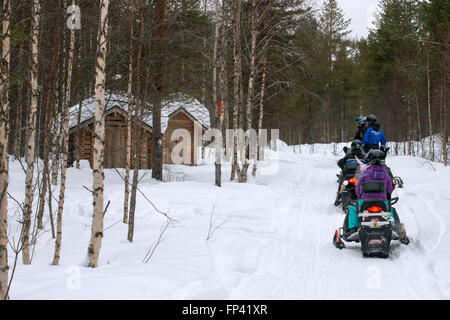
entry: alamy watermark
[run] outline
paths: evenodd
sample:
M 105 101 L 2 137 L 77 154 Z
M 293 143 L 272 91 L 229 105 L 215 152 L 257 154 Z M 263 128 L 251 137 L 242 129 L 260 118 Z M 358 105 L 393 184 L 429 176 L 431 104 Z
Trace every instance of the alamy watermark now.
M 366 274 L 367 272 L 368 276 L 366 283 L 368 289 L 373 290 L 381 290 L 381 271 L 380 267 L 373 265 L 372 265 L 367 268 Z
M 79 6 L 75 5 L 72 5 L 67 8 L 67 14 L 71 15 L 67 18 L 67 28 L 71 30 L 74 29 L 80 30 L 81 28 L 81 10 Z
M 66 288 L 72 291 L 75 290 L 80 290 L 81 288 L 81 268 L 78 266 L 74 265 L 67 268 L 66 273 L 68 276 L 66 280 Z
M 218 129 L 203 130 L 201 124 L 194 122 L 194 131 L 182 128 L 175 129 L 167 139 L 171 139 L 168 143 L 171 163 L 180 165 L 185 164 L 198 163 L 198 151 L 201 146 L 215 151 L 214 163 L 222 164 L 224 160 L 233 164 L 246 162 L 252 164 L 261 160 L 265 160 L 260 166 L 260 174 L 265 175 L 272 175 L 278 172 L 279 158 L 277 152 L 273 152 L 270 158 L 265 159 L 265 152 L 269 144 L 268 137 L 268 129 L 262 129 L 258 132 L 254 129 L 250 129 L 246 131 L 242 129 L 229 129 L 225 130 L 225 138 L 222 131 Z M 270 144 L 276 151 L 276 142 L 279 138 L 279 129 L 270 129 Z M 237 152 L 237 160 L 234 156 L 235 148 Z

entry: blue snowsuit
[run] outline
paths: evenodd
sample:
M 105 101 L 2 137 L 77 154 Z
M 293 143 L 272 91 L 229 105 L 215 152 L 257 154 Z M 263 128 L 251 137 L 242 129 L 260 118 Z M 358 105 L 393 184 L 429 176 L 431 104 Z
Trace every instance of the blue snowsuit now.
M 369 127 L 365 133 L 362 141 L 361 142 L 364 149 L 367 153 L 370 149 L 376 149 L 380 148 L 380 143 L 382 151 L 386 146 L 386 139 L 383 132 L 380 128 L 380 124 L 378 123 L 374 123 L 370 125 L 369 126 Z

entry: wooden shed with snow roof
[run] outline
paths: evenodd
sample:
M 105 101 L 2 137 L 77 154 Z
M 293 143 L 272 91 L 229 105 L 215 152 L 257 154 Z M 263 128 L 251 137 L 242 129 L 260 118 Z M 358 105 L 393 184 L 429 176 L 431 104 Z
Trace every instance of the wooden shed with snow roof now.
M 175 144 L 179 141 L 176 137 L 171 137 L 176 129 L 187 129 L 191 134 L 191 161 L 185 165 L 196 165 L 195 146 L 193 142 L 194 136 L 194 123 L 199 124 L 203 133 L 209 126 L 209 114 L 207 109 L 199 102 L 193 98 L 182 94 L 177 94 L 162 103 L 162 113 L 161 126 L 163 149 L 163 163 L 168 164 L 172 163 L 170 155 Z M 128 108 L 127 97 L 125 93 L 105 93 L 105 141 L 104 168 L 124 168 L 126 164 L 127 120 L 127 112 Z M 70 111 L 69 150 L 69 164 L 74 161 L 77 150 L 79 150 L 80 159 L 88 160 L 92 168 L 93 160 L 95 105 L 95 98 L 91 97 L 81 103 L 81 114 L 79 114 L 80 105 L 73 106 Z M 144 114 L 143 119 L 138 121 L 132 120 L 132 152 L 134 156 L 134 129 L 136 125 L 142 126 L 141 147 L 141 164 L 140 169 L 150 169 L 152 158 L 152 114 Z M 81 117 L 78 125 L 78 116 Z M 132 169 L 134 164 L 132 156 Z M 175 143 L 170 139 L 175 138 Z

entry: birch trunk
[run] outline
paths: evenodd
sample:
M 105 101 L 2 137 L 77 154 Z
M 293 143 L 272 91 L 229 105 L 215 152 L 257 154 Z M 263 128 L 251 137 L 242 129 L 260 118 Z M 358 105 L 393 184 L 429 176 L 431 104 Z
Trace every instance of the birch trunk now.
M 10 17 L 11 9 L 9 0 L 3 0 L 2 33 L 2 50 L 0 64 L 1 75 L 0 76 L 0 98 L 1 102 L 0 119 L 0 299 L 7 299 L 8 281 L 8 273 L 9 269 L 8 262 L 8 253 L 7 248 L 8 244 L 7 221 L 7 192 L 9 175 L 8 142 L 9 118 L 8 120 L 9 108 L 10 61 Z
M 133 70 L 133 49 L 134 27 L 134 0 L 131 0 L 130 3 L 131 8 L 130 23 L 130 32 L 129 55 L 129 64 L 128 87 L 127 93 L 128 95 L 128 102 L 127 125 L 126 165 L 125 174 L 125 179 L 124 202 L 124 210 L 123 223 L 126 224 L 128 223 L 128 215 L 129 193 L 130 168 L 131 166 L 131 142 L 132 144 L 131 135 L 131 121 L 133 108 L 132 105 L 132 92 Z
M 257 30 L 257 0 L 252 0 L 251 5 L 251 42 L 250 65 L 250 74 L 248 84 L 246 112 L 247 130 L 252 130 L 252 113 L 253 99 L 255 78 L 256 68 L 256 52 Z M 242 169 L 240 180 L 240 182 L 247 182 L 248 177 L 247 173 L 250 163 L 250 148 L 255 147 L 250 145 L 250 137 L 248 134 L 245 139 L 245 162 Z
M 108 16 L 109 0 L 100 0 L 100 17 L 99 30 L 97 40 L 96 79 L 95 90 L 96 103 L 95 124 L 94 154 L 93 165 L 93 218 L 91 236 L 88 252 L 88 257 L 89 261 L 88 266 L 94 268 L 98 266 L 99 257 L 103 235 L 103 223 L 104 211 L 103 207 L 104 173 L 103 163 L 104 159 L 105 133 L 105 76 L 106 54 L 107 42 Z
M 234 43 L 233 47 L 234 65 L 234 98 L 233 121 L 233 128 L 234 132 L 233 143 L 233 156 L 232 163 L 231 176 L 230 180 L 235 180 L 236 174 L 240 177 L 240 170 L 238 162 L 238 136 L 237 138 L 238 130 L 238 118 L 241 100 L 240 99 L 240 81 L 241 52 L 240 48 L 241 44 L 240 33 L 240 24 L 241 4 L 241 0 L 234 0 L 234 5 L 235 9 L 234 16 Z
M 268 43 L 269 39 L 266 37 L 265 45 L 263 51 L 263 61 L 261 81 L 260 99 L 259 104 L 258 130 L 257 141 L 257 158 L 255 161 L 252 172 L 253 177 L 256 177 L 257 165 L 258 160 L 264 160 L 264 147 L 260 151 L 261 146 L 260 144 L 262 132 L 263 119 L 264 113 L 264 104 L 265 92 L 267 72 L 267 55 Z
M 61 247 L 62 237 L 62 222 L 64 205 L 66 181 L 66 172 L 68 156 L 69 132 L 69 122 L 70 114 L 69 105 L 71 97 L 72 72 L 75 41 L 75 0 L 72 0 L 73 14 L 72 28 L 70 32 L 70 38 L 69 53 L 67 69 L 67 75 L 65 89 L 65 95 L 62 112 L 63 126 L 62 136 L 63 138 L 62 152 L 63 160 L 61 166 L 61 179 L 57 218 L 57 228 L 54 256 L 52 264 L 55 265 L 59 265 Z
M 30 246 L 29 242 L 33 199 L 33 186 L 34 164 L 35 148 L 36 126 L 36 115 L 38 100 L 38 58 L 40 11 L 40 5 L 39 0 L 33 0 L 32 6 L 31 49 L 32 59 L 30 71 L 31 105 L 29 117 L 29 134 L 27 146 L 26 159 L 27 165 L 25 187 L 25 192 L 24 215 L 22 227 L 21 241 L 23 249 L 22 252 L 22 256 L 23 264 L 27 265 L 31 264 L 30 255 Z
M 51 184 L 53 185 L 57 185 L 58 169 L 58 162 L 59 156 L 58 158 L 57 154 L 59 151 L 58 140 L 59 132 L 58 128 L 60 125 L 60 117 L 58 121 L 58 115 L 55 115 L 53 120 L 52 131 L 52 149 L 51 160 L 52 158 L 51 165 Z M 55 88 L 55 93 L 56 91 L 56 86 Z
M 55 139 L 55 143 L 54 148 L 56 150 L 54 154 L 54 160 L 52 163 L 52 184 L 56 186 L 58 179 L 58 168 L 61 162 L 61 156 L 63 141 L 63 108 L 65 101 L 65 96 L 66 88 L 65 90 L 66 82 L 65 84 L 66 67 L 67 63 L 66 58 L 66 34 L 67 33 L 63 32 L 61 45 L 62 49 L 62 54 L 60 57 L 60 63 L 63 65 L 62 70 L 63 71 L 59 70 L 59 79 L 57 87 L 56 85 L 58 110 L 60 111 L 59 118 L 54 118 L 59 120 L 55 130 L 57 131 Z

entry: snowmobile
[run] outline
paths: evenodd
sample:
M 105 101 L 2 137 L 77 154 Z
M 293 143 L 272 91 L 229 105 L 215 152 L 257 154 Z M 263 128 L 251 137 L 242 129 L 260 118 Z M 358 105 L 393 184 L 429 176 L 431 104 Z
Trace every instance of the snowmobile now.
M 392 240 L 398 240 L 405 245 L 409 244 L 409 239 L 406 234 L 404 226 L 400 221 L 393 206 L 399 199 L 398 197 L 390 200 L 387 205 L 382 199 L 372 199 L 364 200 L 361 206 L 357 206 L 358 218 L 358 231 L 354 233 L 348 234 L 343 233 L 348 224 L 348 214 L 344 222 L 344 227 L 336 230 L 333 236 L 333 243 L 337 248 L 341 249 L 345 248 L 344 241 L 349 242 L 360 242 L 363 257 L 372 257 L 389 258 L 390 244 Z M 391 209 L 394 209 L 394 216 L 392 218 Z
M 338 206 L 342 204 L 342 208 L 344 213 L 348 207 L 351 203 L 353 201 L 357 199 L 356 192 L 356 183 L 357 181 L 355 175 L 359 167 L 359 162 L 351 162 L 344 165 L 344 169 L 341 173 L 337 175 L 338 179 L 338 190 L 336 200 L 334 204 Z
M 356 162 L 352 162 L 344 164 L 344 169 L 341 173 L 337 174 L 338 180 L 338 189 L 336 199 L 334 205 L 337 206 L 342 205 L 343 212 L 345 212 L 352 201 L 357 199 L 356 192 L 355 192 L 358 179 L 360 175 L 364 170 L 366 168 L 364 163 L 360 159 L 356 159 Z M 386 169 L 390 172 L 390 174 L 395 186 L 399 188 L 403 188 L 404 183 L 401 177 L 397 176 L 393 176 L 390 169 L 386 165 Z M 390 148 L 386 148 L 383 153 L 387 154 Z M 345 152 L 348 150 L 345 146 L 344 151 Z

